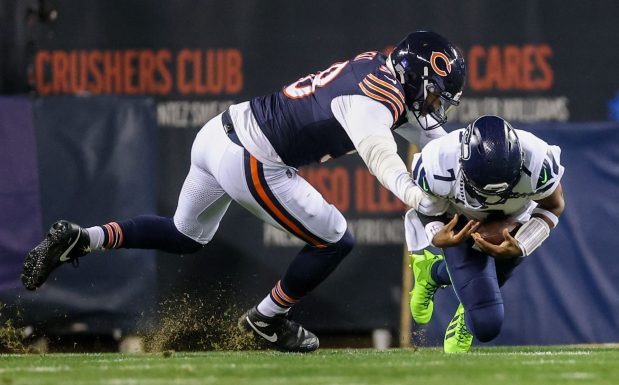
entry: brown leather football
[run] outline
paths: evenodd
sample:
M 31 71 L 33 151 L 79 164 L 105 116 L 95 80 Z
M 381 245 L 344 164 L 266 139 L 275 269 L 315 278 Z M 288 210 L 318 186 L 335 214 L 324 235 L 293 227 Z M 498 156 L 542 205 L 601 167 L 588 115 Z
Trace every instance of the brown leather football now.
M 512 236 L 514 235 L 517 229 L 521 225 L 513 218 L 508 218 L 496 219 L 487 221 L 482 223 L 477 230 L 477 231 L 484 239 L 490 243 L 497 245 L 501 244 L 504 240 L 503 229 L 507 228 Z

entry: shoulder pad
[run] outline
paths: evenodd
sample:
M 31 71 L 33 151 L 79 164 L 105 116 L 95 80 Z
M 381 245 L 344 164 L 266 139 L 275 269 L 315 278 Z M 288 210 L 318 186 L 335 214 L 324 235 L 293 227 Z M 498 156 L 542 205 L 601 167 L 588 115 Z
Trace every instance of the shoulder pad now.
M 398 122 L 401 116 L 405 115 L 405 102 L 404 91 L 401 84 L 396 80 L 394 76 L 384 64 L 377 63 L 377 65 L 372 72 L 366 74 L 358 84 L 362 94 L 371 98 L 379 102 L 387 107 L 393 115 L 394 123 Z
M 530 187 L 533 200 L 537 200 L 542 199 L 552 193 L 558 185 L 564 171 L 564 167 L 560 163 L 560 156 L 561 150 L 558 146 L 550 145 L 528 132 L 518 130 L 518 134 L 524 153 L 525 161 L 524 159 L 523 171 L 530 179 Z
M 429 142 L 420 154 L 416 154 L 412 166 L 412 173 L 415 183 L 425 192 L 436 196 L 447 197 L 452 192 L 452 187 L 456 180 L 456 172 L 458 168 L 459 154 L 459 132 L 453 132 L 449 134 Z

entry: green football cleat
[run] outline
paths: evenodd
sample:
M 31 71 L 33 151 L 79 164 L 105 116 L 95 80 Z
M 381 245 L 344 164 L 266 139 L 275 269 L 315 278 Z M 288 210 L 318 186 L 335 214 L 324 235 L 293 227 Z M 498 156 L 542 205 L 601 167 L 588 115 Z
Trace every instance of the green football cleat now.
M 465 318 L 465 313 L 463 305 L 460 304 L 453 318 L 447 327 L 444 339 L 444 352 L 449 353 L 465 353 L 469 352 L 473 341 L 473 336 L 466 327 Z
M 435 255 L 427 250 L 423 250 L 424 254 L 420 255 L 410 254 L 411 264 L 414 277 L 414 286 L 411 292 L 410 307 L 413 318 L 417 324 L 427 324 L 430 320 L 432 316 L 434 303 L 433 298 L 438 286 L 431 277 L 431 271 L 432 265 L 443 258 L 441 255 Z

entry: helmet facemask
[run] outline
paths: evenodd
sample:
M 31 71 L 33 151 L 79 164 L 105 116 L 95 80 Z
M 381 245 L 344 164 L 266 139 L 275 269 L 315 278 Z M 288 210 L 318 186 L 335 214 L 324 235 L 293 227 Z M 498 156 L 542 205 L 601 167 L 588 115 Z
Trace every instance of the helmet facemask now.
M 461 95 L 461 91 L 452 96 L 449 92 L 441 90 L 440 86 L 433 81 L 428 79 L 428 75 L 424 74 L 423 81 L 423 94 L 419 101 L 415 101 L 411 103 L 410 108 L 416 119 L 423 129 L 428 130 L 435 128 L 447 122 L 447 114 L 453 107 L 457 107 L 460 103 L 459 99 Z M 424 71 L 427 73 L 427 66 Z
M 464 187 L 468 195 L 480 202 L 485 202 L 489 200 L 488 198 L 497 197 L 488 204 L 504 204 L 508 199 L 520 196 L 512 191 L 520 179 L 520 175 L 514 180 L 510 182 L 505 182 L 493 184 L 488 184 L 482 187 L 469 178 L 464 170 L 462 170 L 462 175 L 464 182 Z
M 405 72 L 400 64 L 394 67 L 399 74 L 401 82 L 405 91 L 406 103 L 408 108 L 420 125 L 422 129 L 429 130 L 442 125 L 448 121 L 447 114 L 453 107 L 457 107 L 460 103 L 461 89 L 454 95 L 444 89 L 445 87 L 441 85 L 442 79 L 437 80 L 435 75 L 430 76 L 428 66 L 424 66 L 420 84 L 417 90 L 413 85 L 417 83 L 414 74 Z

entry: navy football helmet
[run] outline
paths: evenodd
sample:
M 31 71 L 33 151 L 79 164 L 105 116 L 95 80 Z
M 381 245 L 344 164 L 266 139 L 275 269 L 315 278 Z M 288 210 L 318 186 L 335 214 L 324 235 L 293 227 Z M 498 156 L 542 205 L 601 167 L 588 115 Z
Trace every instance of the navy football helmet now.
M 430 31 L 418 31 L 409 34 L 395 47 L 389 58 L 399 80 L 404 88 L 407 107 L 412 112 L 422 128 L 429 129 L 439 126 L 447 121 L 446 114 L 450 107 L 457 106 L 465 83 L 466 69 L 463 56 L 453 44 L 442 36 Z M 431 116 L 435 122 L 426 117 Z
M 523 167 L 524 158 L 519 139 L 513 127 L 505 120 L 496 116 L 487 115 L 478 118 L 464 130 L 461 140 L 461 152 L 460 156 L 461 170 L 465 188 L 468 194 L 482 202 L 486 201 L 487 197 L 496 196 L 500 199 L 492 204 L 504 203 L 507 199 L 519 196 L 511 191 L 519 181 Z

